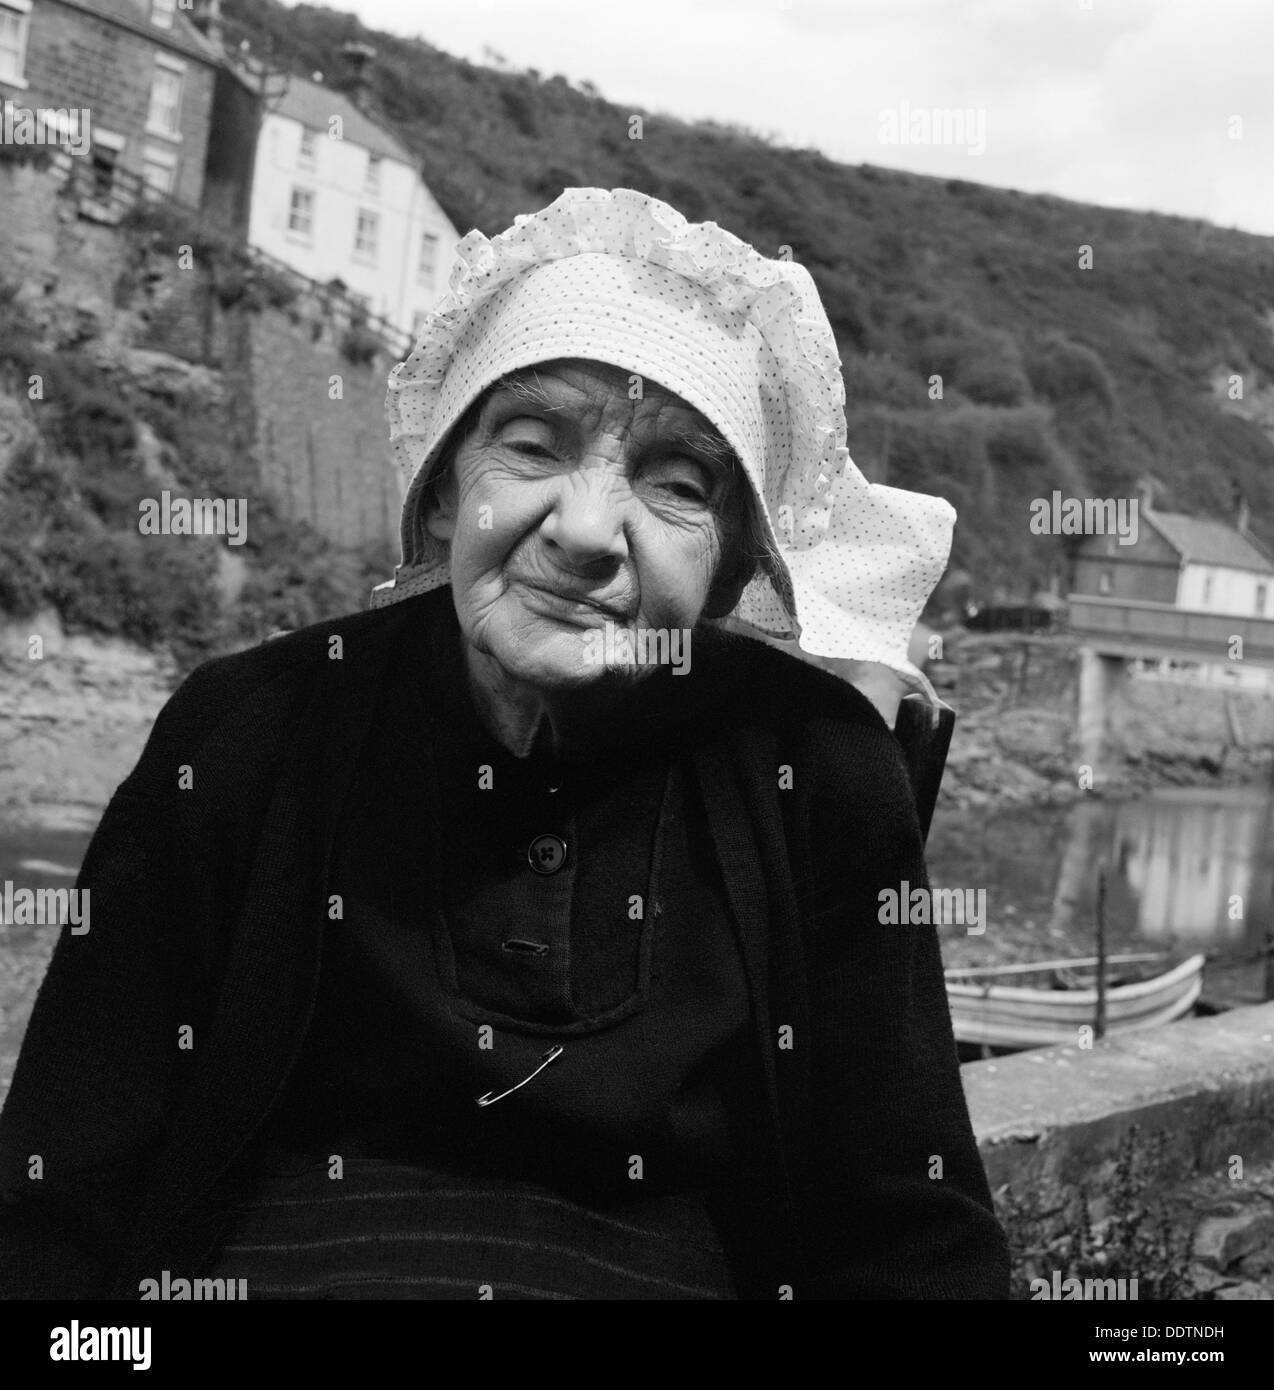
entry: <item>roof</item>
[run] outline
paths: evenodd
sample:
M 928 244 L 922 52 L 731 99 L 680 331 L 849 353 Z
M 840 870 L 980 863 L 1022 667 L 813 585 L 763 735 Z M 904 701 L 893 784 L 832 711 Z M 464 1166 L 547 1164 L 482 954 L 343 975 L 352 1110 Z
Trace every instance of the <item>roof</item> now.
M 151 22 L 151 0 L 61 0 L 64 4 L 115 22 L 150 38 L 157 44 L 201 58 L 209 63 L 220 64 L 225 60 L 222 51 L 198 30 L 180 6 L 174 9 L 172 27 L 163 28 Z
M 1231 524 L 1219 520 L 1141 508 L 1141 517 L 1152 524 L 1185 561 L 1225 567 L 1274 573 L 1274 561 L 1252 540 L 1241 533 Z
M 396 160 L 418 171 L 419 161 L 402 143 L 356 106 L 350 98 L 331 87 L 292 74 L 285 96 L 271 108 L 276 114 L 292 119 L 311 129 L 326 131 L 333 116 L 341 117 L 343 139 L 384 157 Z

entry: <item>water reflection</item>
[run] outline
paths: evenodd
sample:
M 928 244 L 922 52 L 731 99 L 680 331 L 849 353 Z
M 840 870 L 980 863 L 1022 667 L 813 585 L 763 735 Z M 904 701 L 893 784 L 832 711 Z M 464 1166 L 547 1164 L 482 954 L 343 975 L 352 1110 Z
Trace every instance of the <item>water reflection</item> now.
M 1246 911 L 1252 899 L 1264 805 L 1201 804 L 1164 798 L 1120 807 L 1115 824 L 1116 861 L 1138 901 L 1137 928 L 1150 939 L 1187 941 L 1223 950 L 1243 948 L 1262 914 Z
M 996 959 L 1040 959 L 1042 954 L 1093 953 L 1097 866 L 1108 865 L 1107 919 L 1111 949 L 1138 946 L 1252 958 L 1260 953 L 1274 897 L 1270 841 L 1274 825 L 1269 796 L 1264 789 L 1237 788 L 1216 791 L 1174 790 L 1125 801 L 1082 799 L 1069 806 L 1022 809 L 977 819 L 952 811 L 935 816 L 928 852 L 932 881 L 939 886 L 986 886 L 991 906 L 986 946 Z

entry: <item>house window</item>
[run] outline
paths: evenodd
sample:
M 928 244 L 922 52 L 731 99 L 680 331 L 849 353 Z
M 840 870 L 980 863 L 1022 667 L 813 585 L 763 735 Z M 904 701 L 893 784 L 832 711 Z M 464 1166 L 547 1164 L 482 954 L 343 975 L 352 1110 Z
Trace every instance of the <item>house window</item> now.
M 92 197 L 99 201 L 109 203 L 113 194 L 118 153 L 116 149 L 105 146 L 98 139 L 94 139 L 91 148 L 92 172 Z
M 316 167 L 317 147 L 316 132 L 312 129 L 303 127 L 300 134 L 300 142 L 297 162 L 299 167 L 312 170 Z
M 177 165 L 177 158 L 166 150 L 153 145 L 148 145 L 144 148 L 143 161 L 143 179 L 147 188 L 161 194 L 171 194 L 175 188 Z
M 23 75 L 30 0 L 0 0 L 0 80 L 19 86 L 26 86 Z
M 157 56 L 157 64 L 152 85 L 147 123 L 147 132 L 171 138 L 180 138 L 180 121 L 183 74 L 162 56 Z
M 1104 569 L 1099 573 L 1098 582 L 1098 591 L 1099 595 L 1108 595 L 1112 592 L 1113 584 L 1113 578 L 1112 571 L 1108 569 Z
M 418 270 L 418 282 L 432 287 L 436 271 L 437 248 L 439 239 L 437 235 L 427 231 L 422 234 Z
M 1261 583 L 1256 585 L 1255 594 L 1255 610 L 1258 615 L 1264 615 L 1266 610 L 1267 594 L 1267 584 Z
M 379 197 L 381 192 L 381 179 L 382 161 L 380 156 L 369 152 L 365 183 L 365 192 L 371 197 Z
M 288 231 L 309 239 L 313 237 L 314 206 L 314 193 L 310 190 L 294 187 L 291 192 L 288 226 Z
M 354 250 L 356 256 L 374 261 L 377 254 L 378 244 L 379 219 L 376 213 L 360 209 L 358 213 Z
M 173 18 L 176 7 L 176 0 L 151 0 L 151 21 L 155 26 L 165 29 L 171 29 L 173 25 Z

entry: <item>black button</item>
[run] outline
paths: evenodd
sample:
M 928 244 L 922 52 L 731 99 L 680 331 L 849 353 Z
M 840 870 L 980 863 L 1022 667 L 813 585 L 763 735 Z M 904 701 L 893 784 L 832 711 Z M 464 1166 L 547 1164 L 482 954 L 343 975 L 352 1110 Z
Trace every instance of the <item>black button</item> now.
M 527 856 L 530 867 L 539 874 L 550 875 L 559 871 L 565 863 L 567 848 L 566 842 L 556 835 L 541 835 L 531 842 Z

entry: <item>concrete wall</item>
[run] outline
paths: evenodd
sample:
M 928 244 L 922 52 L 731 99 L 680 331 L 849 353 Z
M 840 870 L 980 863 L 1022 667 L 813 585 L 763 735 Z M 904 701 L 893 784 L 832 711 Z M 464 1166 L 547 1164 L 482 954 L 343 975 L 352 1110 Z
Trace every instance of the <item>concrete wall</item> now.
M 1008 1183 L 1018 1195 L 1034 1194 L 1042 1211 L 1059 1210 L 1080 1184 L 1098 1193 L 1109 1186 L 1119 1148 L 1134 1124 L 1144 1138 L 1158 1130 L 1165 1138 L 1154 1178 L 1166 1183 L 1205 1173 L 1226 1173 L 1234 1155 L 1250 1170 L 1274 1155 L 1274 1002 L 1103 1040 L 1086 1050 L 1076 1047 L 1043 1048 L 966 1065 L 960 1069 L 974 1127 L 993 1189 Z

